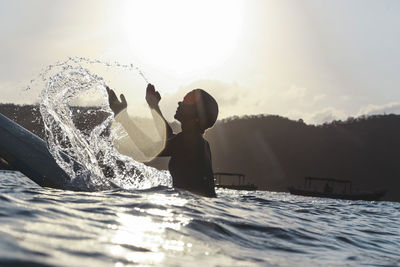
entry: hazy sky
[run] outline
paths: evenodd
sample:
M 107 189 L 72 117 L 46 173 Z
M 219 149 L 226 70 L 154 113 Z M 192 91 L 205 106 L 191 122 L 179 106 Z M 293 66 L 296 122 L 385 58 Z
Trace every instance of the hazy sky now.
M 220 105 L 221 118 L 233 115 L 256 114 L 262 113 L 277 114 L 295 119 L 302 118 L 307 122 L 316 123 L 365 114 L 380 113 L 400 113 L 400 1 L 371 0 L 307 0 L 289 1 L 283 0 L 203 1 L 114 1 L 0 0 L 0 59 L 0 78 L 1 102 L 29 103 L 38 100 L 30 93 L 21 90 L 45 67 L 57 61 L 76 56 L 134 64 L 142 69 L 150 81 L 155 84 L 163 96 L 162 107 L 168 119 L 172 119 L 178 100 L 191 89 L 203 88 L 215 96 Z M 129 80 L 116 91 L 126 93 L 129 99 L 143 99 L 145 83 L 142 88 L 129 88 Z M 130 114 L 135 112 L 131 104 Z

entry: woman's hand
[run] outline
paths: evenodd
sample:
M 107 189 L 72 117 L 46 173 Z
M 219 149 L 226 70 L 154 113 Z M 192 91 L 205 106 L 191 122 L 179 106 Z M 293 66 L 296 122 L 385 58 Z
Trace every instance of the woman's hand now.
M 153 85 L 149 83 L 147 87 L 146 93 L 146 97 L 145 97 L 147 104 L 148 102 L 149 107 L 153 109 L 157 109 L 160 101 L 161 99 L 161 97 L 158 91 L 156 91 L 154 85 Z
M 109 105 L 112 111 L 113 111 L 116 117 L 121 111 L 127 108 L 127 102 L 123 94 L 120 95 L 121 100 L 120 102 L 114 91 L 112 90 L 107 86 L 106 85 L 106 89 L 108 94 Z

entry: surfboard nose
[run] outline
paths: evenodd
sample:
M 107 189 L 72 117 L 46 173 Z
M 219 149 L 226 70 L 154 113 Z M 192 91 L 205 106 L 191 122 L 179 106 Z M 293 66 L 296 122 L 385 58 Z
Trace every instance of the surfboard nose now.
M 12 168 L 19 171 L 39 185 L 45 187 L 74 190 L 71 186 L 71 179 L 65 171 L 59 166 L 54 158 L 49 151 L 46 142 L 26 129 L 1 114 L 0 115 L 0 156 L 7 164 L 12 166 Z

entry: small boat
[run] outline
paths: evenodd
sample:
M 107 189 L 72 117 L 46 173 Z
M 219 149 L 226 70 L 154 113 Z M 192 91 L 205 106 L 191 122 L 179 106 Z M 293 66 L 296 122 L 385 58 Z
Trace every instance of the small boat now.
M 348 180 L 344 180 L 329 178 L 309 177 L 305 177 L 305 182 L 303 188 L 295 187 L 289 187 L 288 189 L 291 194 L 298 195 L 314 197 L 321 197 L 339 199 L 353 200 L 357 200 L 376 201 L 382 198 L 386 192 L 386 190 L 382 190 L 371 192 L 352 192 L 352 182 Z M 319 183 L 319 190 L 315 187 L 311 187 L 313 181 Z M 325 184 L 321 190 L 321 182 Z
M 232 189 L 239 190 L 257 190 L 257 186 L 253 184 L 245 183 L 245 175 L 240 173 L 239 173 L 238 173 L 216 172 L 218 173 L 214 173 L 215 185 L 215 187 L 220 188 Z

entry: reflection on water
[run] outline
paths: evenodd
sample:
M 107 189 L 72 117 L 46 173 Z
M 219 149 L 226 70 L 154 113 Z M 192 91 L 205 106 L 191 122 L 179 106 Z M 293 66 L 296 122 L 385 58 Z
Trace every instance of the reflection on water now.
M 174 214 L 172 209 L 147 208 L 135 207 L 133 213 L 139 213 L 139 215 L 130 214 L 129 209 L 124 210 L 128 213 L 121 212 L 117 213 L 117 224 L 108 225 L 107 228 L 113 230 L 106 233 L 111 235 L 102 237 L 100 241 L 113 244 L 109 249 L 111 254 L 125 259 L 131 262 L 139 262 L 142 264 L 155 264 L 160 263 L 165 259 L 165 254 L 169 251 L 183 251 L 186 247 L 190 248 L 193 244 L 178 240 L 169 238 L 166 234 L 166 229 L 171 229 L 177 231 L 181 230 L 181 227 L 189 224 L 190 218 L 186 217 L 181 214 Z M 168 205 L 173 205 L 177 207 L 183 207 L 187 201 L 176 196 L 167 196 L 160 194 L 156 194 L 148 196 L 147 201 L 150 203 L 163 206 Z
M 0 266 L 14 265 L 61 266 L 128 266 L 132 265 L 149 266 L 295 266 L 348 265 L 352 266 L 367 265 L 398 266 L 400 257 L 399 246 L 400 242 L 399 227 L 400 203 L 380 202 L 350 201 L 293 196 L 285 193 L 239 191 L 218 189 L 218 198 L 212 199 L 197 196 L 187 192 L 164 187 L 133 191 L 115 190 L 99 192 L 75 192 L 40 188 L 18 173 L 0 171 Z

